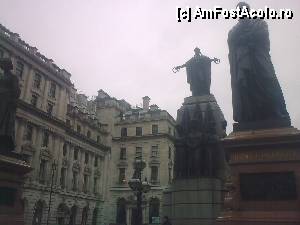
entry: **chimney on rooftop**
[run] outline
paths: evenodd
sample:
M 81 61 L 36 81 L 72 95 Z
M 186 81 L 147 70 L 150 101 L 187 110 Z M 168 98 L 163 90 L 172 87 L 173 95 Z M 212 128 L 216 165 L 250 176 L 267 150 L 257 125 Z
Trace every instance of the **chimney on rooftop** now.
M 143 109 L 145 110 L 149 110 L 149 108 L 150 98 L 147 96 L 146 96 L 142 98 L 143 100 Z

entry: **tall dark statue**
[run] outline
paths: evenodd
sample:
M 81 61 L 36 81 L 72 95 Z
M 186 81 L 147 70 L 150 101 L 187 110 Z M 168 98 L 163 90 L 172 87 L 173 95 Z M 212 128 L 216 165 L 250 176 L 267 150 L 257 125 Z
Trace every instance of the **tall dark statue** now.
M 194 50 L 195 54 L 194 57 L 193 57 L 184 64 L 180 66 L 174 67 L 173 70 L 174 73 L 178 72 L 181 68 L 186 67 L 187 75 L 187 81 L 190 85 L 190 89 L 192 92 L 192 96 L 197 96 L 208 95 L 210 94 L 211 76 L 211 62 L 215 62 L 217 64 L 221 61 L 217 58 L 211 59 L 208 57 L 201 54 L 200 50 L 197 46 Z
M 228 35 L 229 55 L 232 91 L 233 115 L 233 119 L 239 123 L 247 123 L 270 120 L 277 121 L 286 121 L 286 125 L 290 125 L 290 121 L 281 88 L 275 74 L 275 72 L 269 52 L 270 50 L 270 45 L 268 27 L 266 22 L 261 19 L 251 19 L 245 18 L 239 20 L 237 24 L 232 28 Z M 250 7 L 247 3 L 242 2 L 237 5 L 241 8 L 246 6 L 249 11 Z
M 0 152 L 10 151 L 14 150 L 15 128 L 15 120 L 17 100 L 19 96 L 20 92 L 18 80 L 16 76 L 11 73 L 13 66 L 11 60 L 7 59 L 0 59 L 0 67 L 4 73 L 0 75 Z

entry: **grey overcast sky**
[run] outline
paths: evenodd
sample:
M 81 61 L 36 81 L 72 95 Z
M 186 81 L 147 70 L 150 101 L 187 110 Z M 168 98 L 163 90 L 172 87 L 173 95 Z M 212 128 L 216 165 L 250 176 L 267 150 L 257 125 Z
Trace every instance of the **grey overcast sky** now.
M 194 47 L 198 46 L 206 56 L 221 58 L 221 64 L 212 66 L 212 91 L 225 115 L 229 125 L 227 130 L 231 131 L 232 117 L 231 92 L 228 56 L 227 35 L 229 30 L 237 21 L 232 19 L 228 20 L 221 18 L 217 20 L 196 20 L 191 23 L 183 22 L 178 24 L 177 19 L 176 6 L 183 7 L 187 6 L 195 7 L 212 8 L 217 5 L 229 9 L 235 7 L 238 1 L 234 0 L 221 1 L 155 0 L 50 0 L 0 0 L 0 23 L 12 31 L 20 34 L 23 40 L 33 46 L 37 47 L 42 54 L 54 60 L 57 65 L 64 68 L 72 74 L 72 80 L 79 91 L 89 96 L 96 95 L 98 89 L 102 89 L 112 96 L 121 99 L 123 98 L 133 105 L 140 104 L 143 96 L 147 95 L 151 98 L 151 102 L 167 110 L 176 118 L 176 111 L 181 105 L 184 98 L 190 95 L 189 87 L 186 81 L 185 69 L 174 75 L 171 70 L 173 66 L 182 64 L 192 57 Z M 300 0 L 249 0 L 248 2 L 252 8 L 262 8 L 266 5 L 274 9 L 289 8 L 293 10 L 295 17 L 291 20 L 268 20 L 271 44 L 271 55 L 275 70 L 283 91 L 288 109 L 294 126 L 300 128 L 300 69 L 299 65 L 300 41 Z

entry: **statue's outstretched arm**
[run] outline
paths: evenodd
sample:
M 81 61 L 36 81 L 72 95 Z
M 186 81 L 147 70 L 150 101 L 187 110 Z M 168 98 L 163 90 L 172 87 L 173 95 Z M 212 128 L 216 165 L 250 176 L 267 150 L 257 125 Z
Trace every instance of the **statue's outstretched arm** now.
M 184 65 L 177 66 L 172 69 L 173 72 L 176 73 L 182 68 L 186 67 L 186 64 L 182 64 Z
M 219 59 L 215 57 L 212 59 L 210 59 L 211 61 L 217 64 L 219 64 L 220 63 L 220 59 Z

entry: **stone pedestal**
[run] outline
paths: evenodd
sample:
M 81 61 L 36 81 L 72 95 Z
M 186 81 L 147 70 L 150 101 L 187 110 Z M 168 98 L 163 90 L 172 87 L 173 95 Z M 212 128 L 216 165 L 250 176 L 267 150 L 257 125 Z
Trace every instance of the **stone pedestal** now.
M 235 131 L 223 139 L 224 147 L 229 156 L 229 162 L 231 169 L 231 184 L 225 198 L 224 209 L 223 213 L 217 220 L 217 224 L 222 225 L 293 225 L 300 224 L 300 131 L 292 127 L 281 127 L 261 130 Z
M 185 179 L 175 180 L 173 184 L 169 188 L 164 191 L 163 200 L 163 215 L 169 217 L 173 225 L 211 225 L 215 223 L 215 219 L 219 214 L 221 210 L 222 202 L 221 194 L 223 189 L 221 180 L 212 178 L 197 178 L 193 179 Z
M 24 225 L 24 208 L 21 199 L 24 177 L 25 174 L 31 170 L 30 166 L 23 161 L 18 159 L 12 154 L 0 154 L 0 224 L 15 225 Z
M 223 184 L 222 180 L 226 169 L 225 155 L 220 141 L 226 134 L 226 122 L 222 113 L 213 95 L 207 95 L 203 96 L 194 96 L 186 98 L 182 106 L 177 113 L 177 134 L 175 147 L 174 181 L 164 193 L 163 198 L 163 216 L 168 216 L 173 225 L 213 225 L 221 209 Z

